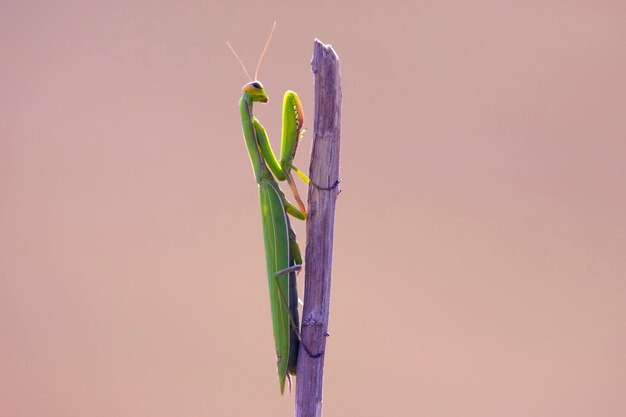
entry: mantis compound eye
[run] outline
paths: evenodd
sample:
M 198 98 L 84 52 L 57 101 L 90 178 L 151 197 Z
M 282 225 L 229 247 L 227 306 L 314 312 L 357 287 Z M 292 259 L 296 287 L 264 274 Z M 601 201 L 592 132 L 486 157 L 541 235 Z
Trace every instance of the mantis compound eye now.
M 260 83 L 256 82 L 254 82 L 251 84 L 254 88 L 259 89 L 261 89 L 261 87 Z

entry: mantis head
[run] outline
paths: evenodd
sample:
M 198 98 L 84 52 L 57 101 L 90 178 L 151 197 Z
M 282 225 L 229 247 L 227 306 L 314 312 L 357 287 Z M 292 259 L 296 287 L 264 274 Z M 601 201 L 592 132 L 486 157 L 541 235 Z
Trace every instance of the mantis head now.
M 257 66 L 255 74 L 255 80 L 253 81 L 247 71 L 243 62 L 229 42 L 225 42 L 235 57 L 239 62 L 248 78 L 249 82 L 244 85 L 242 89 L 243 95 L 249 97 L 251 102 L 256 102 L 267 103 L 268 99 L 261 82 L 257 80 L 259 69 L 264 55 L 267 49 L 276 26 L 276 22 L 274 22 L 273 26 L 260 57 Z
M 253 81 L 244 85 L 242 89 L 243 93 L 248 95 L 252 102 L 256 102 L 267 103 L 268 99 L 263 86 L 260 81 Z

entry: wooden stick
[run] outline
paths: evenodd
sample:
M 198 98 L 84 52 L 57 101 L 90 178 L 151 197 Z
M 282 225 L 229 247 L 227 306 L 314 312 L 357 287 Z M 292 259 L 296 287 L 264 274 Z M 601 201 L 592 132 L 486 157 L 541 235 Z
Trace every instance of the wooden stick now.
M 306 349 L 301 345 L 298 358 L 295 409 L 295 417 L 320 417 L 322 412 L 322 395 L 323 371 L 329 315 L 335 206 L 339 191 L 338 182 L 339 178 L 341 91 L 338 56 L 330 45 L 325 45 L 316 39 L 313 47 L 312 70 L 315 82 L 314 111 L 314 125 L 310 172 L 311 181 L 318 186 L 310 185 L 308 195 L 308 216 L 306 228 L 307 238 L 305 264 L 305 283 L 303 316 L 301 334 Z

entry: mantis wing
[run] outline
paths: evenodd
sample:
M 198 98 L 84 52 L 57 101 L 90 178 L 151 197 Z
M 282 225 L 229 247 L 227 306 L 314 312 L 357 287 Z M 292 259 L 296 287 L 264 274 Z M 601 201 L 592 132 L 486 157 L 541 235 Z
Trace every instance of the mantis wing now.
M 284 270 L 290 266 L 288 222 L 282 200 L 279 193 L 272 182 L 264 181 L 259 185 L 267 268 L 271 312 L 277 360 L 277 369 L 281 393 L 283 394 L 289 361 L 290 331 L 289 312 L 284 298 L 289 295 L 288 275 L 282 275 L 276 276 L 276 272 Z

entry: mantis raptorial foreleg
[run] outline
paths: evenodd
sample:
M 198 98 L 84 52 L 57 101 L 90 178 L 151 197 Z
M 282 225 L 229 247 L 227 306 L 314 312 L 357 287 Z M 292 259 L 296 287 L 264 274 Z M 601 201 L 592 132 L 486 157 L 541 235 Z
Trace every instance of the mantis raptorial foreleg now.
M 297 149 L 297 144 L 292 147 L 281 146 L 281 161 L 277 159 L 271 147 L 265 129 L 258 120 L 254 117 L 254 124 L 261 152 L 269 167 L 272 171 L 276 178 L 282 181 L 287 180 L 300 210 L 305 213 L 307 213 L 289 170 L 293 170 L 301 179 L 305 184 L 310 185 L 321 190 L 331 190 L 339 186 L 340 180 L 336 180 L 335 183 L 328 187 L 321 186 L 311 181 L 309 177 L 305 174 L 292 163 Z M 298 120 L 303 120 L 302 108 L 298 96 L 292 91 L 285 92 L 283 110 L 283 121 L 288 116 L 292 109 L 296 111 Z M 303 134 L 301 134 L 295 139 L 291 136 L 286 136 L 285 131 L 283 131 L 283 143 L 291 141 L 297 142 Z M 291 159 L 283 158 L 282 152 L 293 152 Z M 290 103 L 294 103 L 292 108 Z

